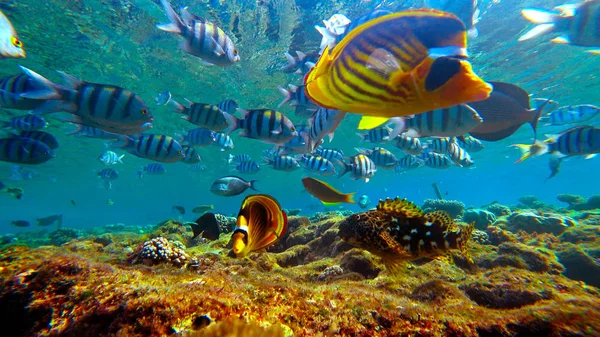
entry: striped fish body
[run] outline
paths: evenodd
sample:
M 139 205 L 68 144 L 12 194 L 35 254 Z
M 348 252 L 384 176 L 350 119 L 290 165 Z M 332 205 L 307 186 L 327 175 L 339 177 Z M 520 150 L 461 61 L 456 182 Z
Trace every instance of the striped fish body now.
M 366 150 L 362 149 L 358 151 L 368 156 L 373 162 L 377 168 L 381 168 L 387 170 L 392 170 L 397 166 L 398 160 L 393 153 L 384 148 L 378 147 L 374 147 L 376 148 Z
M 367 182 L 373 177 L 376 171 L 376 166 L 374 162 L 367 156 L 363 154 L 359 154 L 349 158 L 349 163 L 345 163 L 344 171 L 341 172 L 339 176 L 340 177 L 349 172 L 350 172 L 353 180 L 363 179 Z
M 23 131 L 37 131 L 42 129 L 46 127 L 46 121 L 41 117 L 31 114 L 26 115 L 14 117 L 9 121 L 7 122 L 0 122 L 0 127 L 9 127 L 20 132 Z
M 39 107 L 44 103 L 44 99 L 33 99 L 22 97 L 21 94 L 26 93 L 30 93 L 44 91 L 46 88 L 22 72 L 21 74 L 10 76 L 0 79 L 0 106 L 7 109 L 28 110 L 33 110 Z
M 455 143 L 454 142 L 454 139 L 446 137 L 447 138 L 436 138 L 431 141 L 428 145 L 428 149 L 429 148 L 434 152 L 441 154 L 449 154 L 451 151 L 451 144 Z
M 318 110 L 319 107 L 309 100 L 305 93 L 305 86 L 296 86 L 290 84 L 287 89 L 279 87 L 280 92 L 284 95 L 284 100 L 278 105 L 281 106 L 287 103 L 291 106 L 299 106 L 304 107 L 308 111 L 312 111 L 313 113 Z
M 559 16 L 555 16 L 555 21 L 556 26 L 555 31 L 563 32 L 564 36 L 557 42 L 562 42 L 574 45 L 596 47 L 600 46 L 600 1 L 596 0 L 588 0 L 577 4 L 558 7 L 564 12 Z
M 299 134 L 291 121 L 284 115 L 278 111 L 267 109 L 260 109 L 258 110 L 251 110 L 245 111 L 244 118 L 239 120 L 231 115 L 227 116 L 230 122 L 230 132 L 236 129 L 241 129 L 239 136 L 253 139 L 257 139 L 267 143 L 276 144 L 283 144 L 291 140 Z
M 331 50 L 325 50 L 316 65 L 305 78 L 306 91 L 310 99 L 320 106 L 374 117 L 387 118 L 410 115 L 487 98 L 492 90 L 490 86 L 473 73 L 470 63 L 453 56 L 466 57 L 466 30 L 464 24 L 454 15 L 434 10 L 410 10 L 375 18 L 355 28 Z M 375 126 L 382 124 L 386 120 L 379 120 Z
M 322 157 L 306 154 L 302 156 L 301 161 L 302 164 L 306 170 L 317 173 L 323 176 L 329 176 L 335 174 L 336 172 L 334 165 L 332 162 Z
M 39 141 L 28 138 L 15 137 L 11 138 L 0 139 L 0 161 L 3 161 L 22 164 L 40 164 L 45 162 L 54 157 L 53 151 L 45 144 Z
M 185 157 L 181 161 L 185 164 L 195 164 L 200 162 L 201 161 L 201 157 L 200 155 L 193 147 L 189 146 L 184 146 L 182 147 Z
M 145 134 L 135 138 L 126 137 L 120 142 L 111 146 L 118 146 L 139 157 L 148 159 L 159 162 L 170 163 L 182 160 L 184 157 L 183 149 L 181 145 L 171 137 L 164 135 Z
M 23 48 L 23 43 L 19 38 L 12 24 L 6 16 L 0 11 L 0 59 L 7 58 L 25 58 L 26 56 L 25 50 Z
M 189 107 L 185 107 L 173 100 L 171 102 L 175 107 L 177 112 L 184 114 L 182 118 L 193 124 L 215 131 L 221 131 L 227 128 L 228 125 L 223 111 L 216 105 L 199 103 L 191 103 Z
M 299 166 L 299 164 L 294 157 L 283 155 L 279 155 L 271 158 L 264 157 L 265 162 L 273 167 L 273 169 L 281 171 L 290 172 L 296 170 Z
M 77 129 L 71 132 L 66 135 L 73 135 L 77 137 L 84 137 L 101 139 L 112 140 L 116 140 L 121 138 L 124 136 L 117 134 L 108 132 L 101 129 L 89 126 L 77 124 L 76 123 Z
M 17 136 L 23 138 L 28 138 L 36 140 L 45 144 L 52 150 L 57 149 L 59 146 L 58 142 L 55 137 L 51 134 L 46 132 L 40 131 L 23 131 Z
M 204 165 L 199 163 L 197 164 L 195 164 L 188 166 L 188 169 L 193 172 L 201 172 L 206 170 L 208 168 Z
M 314 152 L 318 155 L 333 162 L 336 161 L 343 162 L 345 157 L 344 158 L 344 153 L 340 150 L 336 149 L 324 148 L 319 146 Z
M 153 122 L 153 117 L 146 103 L 138 96 L 134 93 L 128 90 L 117 86 L 86 82 L 80 80 L 63 72 L 59 72 L 61 74 L 72 90 L 64 90 L 61 105 L 64 110 L 82 118 L 94 122 L 103 127 L 111 127 L 115 129 L 131 129 L 140 127 L 145 124 Z
M 448 107 L 450 108 L 437 109 L 418 114 L 411 118 L 404 119 L 405 126 L 404 127 L 408 136 L 415 137 L 451 137 L 463 135 L 477 128 L 484 121 L 475 110 L 469 106 L 464 104 Z
M 231 164 L 232 163 L 238 164 L 242 162 L 249 161 L 253 160 L 252 159 L 250 155 L 243 153 L 241 154 L 234 154 L 236 155 L 230 154 L 228 155 L 227 162 Z
M 448 154 L 450 158 L 457 166 L 464 167 L 471 167 L 474 163 L 471 158 L 468 152 L 463 149 L 456 143 L 452 142 L 449 146 L 449 152 Z
M 600 128 L 589 126 L 577 126 L 563 132 L 559 135 L 551 138 L 544 142 L 549 143 L 550 153 L 560 156 L 591 155 L 600 153 Z
M 152 163 L 144 166 L 142 170 L 144 173 L 154 175 L 161 175 L 167 172 L 166 168 L 162 164 L 158 163 Z
M 433 152 L 428 152 L 424 157 L 424 162 L 425 166 L 432 168 L 441 169 L 446 169 L 451 167 L 453 162 L 452 161 L 448 156 L 441 154 L 440 154 Z
M 333 140 L 334 133 L 347 114 L 344 112 L 323 108 L 319 108 L 309 120 L 308 124 L 309 126 L 309 130 L 306 138 L 306 142 L 308 145 L 309 151 L 313 151 L 321 142 L 321 141 L 325 136 L 329 136 L 329 141 Z
M 215 140 L 212 144 L 212 145 L 220 147 L 221 151 L 224 151 L 229 150 L 234 148 L 234 144 L 232 138 L 228 135 L 224 133 L 218 132 L 216 133 L 215 134 Z
M 475 138 L 469 135 L 465 135 L 457 138 L 458 145 L 465 150 L 469 152 L 477 152 L 483 150 L 484 146 L 482 142 Z
M 419 139 L 420 138 L 415 138 L 411 137 L 401 134 L 396 139 L 395 146 L 403 151 L 409 155 L 420 155 L 423 151 L 423 147 Z
M 225 99 L 216 106 L 221 110 L 230 114 L 234 114 L 239 106 L 235 100 L 231 99 Z
M 207 128 L 200 128 L 189 131 L 185 136 L 177 135 L 178 141 L 183 144 L 193 146 L 199 146 L 203 147 L 212 144 L 215 140 L 215 133 Z
M 336 37 L 336 44 L 338 43 L 345 37 L 353 30 L 357 27 L 367 22 L 382 16 L 384 16 L 393 13 L 387 10 L 376 10 L 366 14 L 351 22 L 346 28 L 344 32 Z
M 411 155 L 407 155 L 403 157 L 398 161 L 398 165 L 396 167 L 396 171 L 399 172 L 417 168 L 421 166 L 422 164 L 415 156 Z
M 167 0 L 161 0 L 161 3 L 171 23 L 156 26 L 161 30 L 172 33 L 181 35 L 184 39 L 181 48 L 187 53 L 201 58 L 207 63 L 220 66 L 230 66 L 241 59 L 233 42 L 225 32 L 213 23 L 205 19 L 196 16 L 190 13 L 187 8 L 183 8 L 181 12 L 181 18 L 176 14 Z
M 105 180 L 114 180 L 118 179 L 119 176 L 117 171 L 111 168 L 106 168 L 97 173 L 99 177 L 99 178 Z
M 356 133 L 361 139 L 363 141 L 367 141 L 373 143 L 381 143 L 386 142 L 390 140 L 390 136 L 391 130 L 389 127 L 385 126 L 383 127 L 379 127 L 369 130 L 365 133 Z
M 249 174 L 253 174 L 258 172 L 260 168 L 259 164 L 252 160 L 248 160 L 250 161 L 246 161 L 239 163 L 236 167 L 236 171 L 237 169 L 240 173 Z
M 556 110 L 549 114 L 548 118 L 551 125 L 563 125 L 577 123 L 581 123 L 592 119 L 596 117 L 600 112 L 600 108 L 596 106 L 592 105 L 579 105 L 575 106 L 570 106 L 560 107 Z
M 306 125 L 300 125 L 296 127 L 298 135 L 278 148 L 277 150 L 277 154 L 302 154 L 310 152 L 307 145 L 306 140 L 308 137 L 309 131 L 309 127 Z
M 114 165 L 119 163 L 123 163 L 121 159 L 125 156 L 123 155 L 119 156 L 118 154 L 112 151 L 105 151 L 103 154 L 98 157 L 98 160 L 105 164 L 106 165 Z

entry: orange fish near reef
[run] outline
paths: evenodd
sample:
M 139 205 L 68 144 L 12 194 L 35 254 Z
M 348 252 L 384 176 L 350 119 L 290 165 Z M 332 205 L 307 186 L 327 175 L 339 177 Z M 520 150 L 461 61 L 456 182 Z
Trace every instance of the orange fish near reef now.
M 364 115 L 358 129 L 370 129 L 382 124 L 392 117 L 407 116 L 441 108 L 446 108 L 463 103 L 486 99 L 493 88 L 473 72 L 470 63 L 466 61 L 467 33 L 463 22 L 452 14 L 435 10 L 420 9 L 394 13 L 373 19 L 355 28 L 332 49 L 326 49 L 315 66 L 305 77 L 305 92 L 311 100 L 322 107 Z
M 233 245 L 233 252 L 238 257 L 245 257 L 251 252 L 266 248 L 276 243 L 285 233 L 287 229 L 287 215 L 281 208 L 278 202 L 273 197 L 263 194 L 258 194 L 246 197 L 243 202 L 238 215 L 236 226 L 232 235 Z
M 312 195 L 319 199 L 323 204 L 328 205 L 334 205 L 339 204 L 344 202 L 354 204 L 355 202 L 353 199 L 355 192 L 345 194 L 337 190 L 328 184 L 320 180 L 310 177 L 304 177 L 302 180 L 305 189 Z

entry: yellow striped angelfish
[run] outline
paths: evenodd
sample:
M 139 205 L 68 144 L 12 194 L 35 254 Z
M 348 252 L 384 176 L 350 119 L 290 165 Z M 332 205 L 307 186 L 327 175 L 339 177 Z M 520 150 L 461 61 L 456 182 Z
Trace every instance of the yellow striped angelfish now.
M 473 73 L 470 63 L 466 61 L 466 28 L 462 21 L 452 14 L 435 10 L 421 9 L 394 13 L 373 19 L 355 28 L 331 50 L 325 50 L 316 65 L 305 77 L 306 95 L 319 106 L 365 115 L 358 129 L 370 129 L 382 124 L 391 117 L 405 116 L 487 98 L 492 90 L 491 86 Z

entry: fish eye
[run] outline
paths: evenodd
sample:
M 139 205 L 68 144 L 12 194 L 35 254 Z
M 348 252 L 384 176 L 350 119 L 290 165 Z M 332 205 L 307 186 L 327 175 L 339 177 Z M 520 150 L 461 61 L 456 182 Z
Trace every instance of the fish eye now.
M 290 129 L 293 133 L 294 131 L 295 133 L 296 129 L 295 127 L 291 127 Z
M 49 155 L 49 152 L 48 151 L 44 151 L 44 155 Z
M 146 109 L 142 109 L 141 112 L 144 116 L 145 115 L 148 113 L 148 110 Z
M 178 150 L 178 154 L 183 154 L 182 150 Z
M 19 39 L 15 37 L 11 37 L 11 43 L 15 46 L 19 48 L 20 48 L 24 45 L 23 44 Z
M 233 54 L 236 55 L 238 54 L 238 51 L 235 47 L 233 50 Z

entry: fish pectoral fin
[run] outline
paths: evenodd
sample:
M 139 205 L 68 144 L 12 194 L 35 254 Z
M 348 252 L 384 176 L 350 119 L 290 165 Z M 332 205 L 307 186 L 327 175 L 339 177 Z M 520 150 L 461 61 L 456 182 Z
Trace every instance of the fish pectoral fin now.
M 586 155 L 585 158 L 586 159 L 591 159 L 597 156 L 597 154 L 588 154 L 590 155 Z
M 590 50 L 588 50 L 585 52 L 595 55 L 600 55 L 600 49 L 594 49 Z
M 399 70 L 402 72 L 402 68 L 394 56 L 388 51 L 382 48 L 378 48 L 371 54 L 367 60 L 366 65 L 367 68 L 374 71 L 386 76 Z
M 559 36 L 559 37 L 552 39 L 551 42 L 558 44 L 569 44 L 570 42 L 570 40 L 568 36 Z
M 213 42 L 215 47 L 214 48 L 213 52 L 218 56 L 222 56 L 225 55 L 225 51 L 222 46 L 218 44 L 218 41 L 214 40 L 215 39 L 211 37 L 212 41 Z
M 375 128 L 385 123 L 390 119 L 386 117 L 368 116 L 363 116 L 360 121 L 358 126 L 358 130 L 367 130 Z
M 341 202 L 329 202 L 321 201 L 323 205 L 329 207 L 341 205 Z

